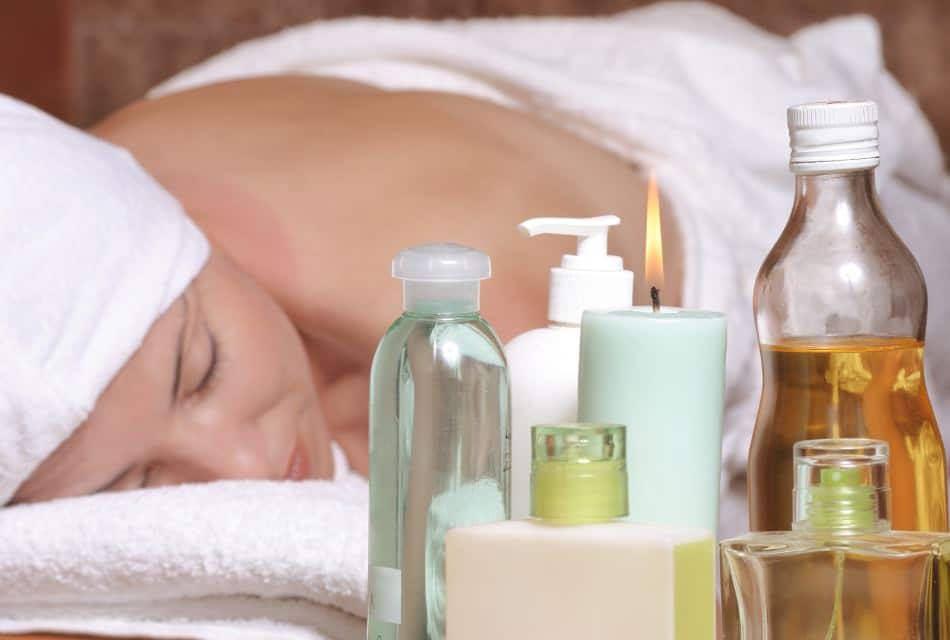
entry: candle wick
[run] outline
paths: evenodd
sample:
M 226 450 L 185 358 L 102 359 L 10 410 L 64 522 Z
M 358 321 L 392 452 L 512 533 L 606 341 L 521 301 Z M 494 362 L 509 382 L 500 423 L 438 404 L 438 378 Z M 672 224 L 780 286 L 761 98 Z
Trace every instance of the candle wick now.
M 656 286 L 652 286 L 650 290 L 650 294 L 652 305 L 652 310 L 657 313 L 660 309 L 660 296 L 659 298 L 660 290 Z

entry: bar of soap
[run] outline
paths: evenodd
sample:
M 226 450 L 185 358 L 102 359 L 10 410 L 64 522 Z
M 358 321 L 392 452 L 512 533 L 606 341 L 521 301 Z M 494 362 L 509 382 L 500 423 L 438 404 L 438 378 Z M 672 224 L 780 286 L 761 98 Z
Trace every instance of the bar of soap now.
M 530 519 L 453 529 L 446 537 L 446 640 L 494 640 L 539 638 L 545 640 L 635 640 L 712 640 L 715 636 L 714 541 L 709 533 L 699 530 L 621 522 L 572 526 L 551 525 Z

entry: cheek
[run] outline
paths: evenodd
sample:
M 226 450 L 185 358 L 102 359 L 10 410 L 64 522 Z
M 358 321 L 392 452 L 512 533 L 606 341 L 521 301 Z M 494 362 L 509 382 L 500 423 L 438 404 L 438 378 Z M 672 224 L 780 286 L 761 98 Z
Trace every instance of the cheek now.
M 237 323 L 233 317 L 227 332 L 220 332 L 220 355 L 218 375 L 206 397 L 195 405 L 191 420 L 205 428 L 197 431 L 207 435 L 205 441 L 209 447 L 202 451 L 204 461 L 214 458 L 220 466 L 231 460 L 232 465 L 219 472 L 220 477 L 282 478 L 298 435 L 311 412 L 318 411 L 315 390 L 310 382 L 302 348 L 293 328 L 256 310 Z
M 227 332 L 222 332 L 220 370 L 222 391 L 227 390 L 233 401 L 245 405 L 246 410 L 261 410 L 280 402 L 288 396 L 312 396 L 315 392 L 303 344 L 295 329 L 285 315 L 268 300 L 266 304 L 260 304 L 249 307 L 241 320 L 233 323 Z

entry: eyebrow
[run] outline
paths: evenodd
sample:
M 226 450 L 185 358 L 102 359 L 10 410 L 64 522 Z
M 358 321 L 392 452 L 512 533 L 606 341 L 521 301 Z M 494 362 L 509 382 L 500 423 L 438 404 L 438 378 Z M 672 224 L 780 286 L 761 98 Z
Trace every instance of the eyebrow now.
M 177 343 L 177 348 L 173 383 L 171 393 L 171 402 L 173 406 L 178 395 L 181 382 L 181 376 L 183 353 L 183 346 L 185 330 L 187 325 L 188 311 L 188 302 L 187 297 L 182 296 L 182 300 L 184 305 Z

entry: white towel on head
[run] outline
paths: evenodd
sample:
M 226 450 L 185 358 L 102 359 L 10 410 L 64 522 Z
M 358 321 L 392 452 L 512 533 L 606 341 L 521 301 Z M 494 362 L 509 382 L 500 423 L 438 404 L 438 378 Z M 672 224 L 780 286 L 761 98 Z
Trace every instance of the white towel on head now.
M 232 481 L 105 494 L 0 509 L 0 633 L 63 632 L 125 637 L 192 638 L 203 640 L 324 640 L 363 640 L 365 636 L 367 543 L 367 486 L 365 480 L 347 473 L 343 452 L 334 447 L 337 480 L 298 482 Z
M 102 391 L 142 342 L 151 325 L 192 280 L 206 261 L 209 247 L 203 235 L 185 215 L 180 205 L 139 167 L 129 153 L 68 126 L 23 103 L 0 95 L 0 354 L 0 506 L 7 502 L 22 482 L 88 415 Z

